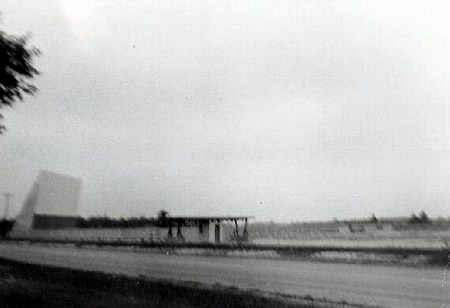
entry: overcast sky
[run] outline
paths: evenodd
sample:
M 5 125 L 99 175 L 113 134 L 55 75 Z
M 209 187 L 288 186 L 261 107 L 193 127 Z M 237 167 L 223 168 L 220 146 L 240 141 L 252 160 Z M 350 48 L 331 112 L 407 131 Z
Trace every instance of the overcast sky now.
M 0 192 L 14 192 L 14 214 L 18 211 L 39 170 L 44 169 L 80 177 L 83 181 L 80 215 L 106 214 L 116 216 L 153 215 L 162 207 L 175 215 L 254 215 L 259 220 L 297 221 L 370 216 L 373 212 L 380 216 L 406 216 L 424 209 L 432 216 L 450 216 L 450 6 L 444 1 L 357 1 L 243 0 L 67 1 L 29 1 L 1 0 L 1 29 L 14 34 L 33 33 L 32 41 L 43 53 L 36 63 L 43 74 L 38 79 L 39 94 L 4 112 L 8 132 L 0 138 Z

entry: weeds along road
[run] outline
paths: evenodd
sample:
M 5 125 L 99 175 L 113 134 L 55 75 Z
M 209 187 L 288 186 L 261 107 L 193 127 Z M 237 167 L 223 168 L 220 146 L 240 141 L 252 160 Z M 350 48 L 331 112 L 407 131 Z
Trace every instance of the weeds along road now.
M 86 248 L 62 247 L 8 243 L 2 242 L 0 246 L 0 257 L 21 261 L 78 269 L 98 271 L 136 276 L 141 275 L 151 278 L 201 282 L 209 284 L 217 283 L 228 286 L 236 286 L 244 289 L 255 288 L 265 291 L 299 295 L 310 295 L 316 298 L 326 298 L 332 300 L 344 300 L 348 302 L 392 307 L 445 308 L 450 307 L 450 287 L 445 268 L 411 268 L 405 267 L 320 263 L 282 260 L 176 255 Z

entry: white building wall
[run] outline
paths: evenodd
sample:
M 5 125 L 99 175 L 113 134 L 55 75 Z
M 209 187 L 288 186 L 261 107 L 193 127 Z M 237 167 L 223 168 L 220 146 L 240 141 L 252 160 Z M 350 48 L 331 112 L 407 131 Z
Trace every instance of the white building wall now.
M 16 223 L 11 233 L 26 231 L 32 228 L 34 214 L 41 214 L 67 216 L 76 216 L 78 201 L 81 189 L 81 180 L 70 176 L 41 170 L 23 204 L 22 208 L 16 218 Z
M 214 243 L 215 241 L 215 227 L 216 223 L 211 221 L 209 223 L 208 230 L 209 228 L 208 236 L 208 240 L 210 243 Z
M 47 171 L 40 171 L 37 180 L 38 192 L 36 198 L 36 203 L 35 213 L 38 214 L 57 215 L 66 216 L 75 216 L 77 213 L 77 209 L 78 201 L 81 189 L 81 180 L 67 175 L 59 174 Z
M 220 241 L 221 243 L 228 242 L 231 240 L 233 231 L 234 231 L 234 227 L 231 223 L 221 222 L 222 223 L 214 222 L 210 222 L 209 225 L 209 242 L 214 243 L 215 243 L 215 225 L 219 224 L 220 226 Z

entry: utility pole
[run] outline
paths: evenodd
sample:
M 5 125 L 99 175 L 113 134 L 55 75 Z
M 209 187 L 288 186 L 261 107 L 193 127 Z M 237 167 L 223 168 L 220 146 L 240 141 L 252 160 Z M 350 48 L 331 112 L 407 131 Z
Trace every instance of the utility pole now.
M 10 200 L 13 195 L 12 193 L 5 193 L 1 194 L 5 197 L 5 203 L 4 219 L 6 220 L 8 218 L 9 214 Z

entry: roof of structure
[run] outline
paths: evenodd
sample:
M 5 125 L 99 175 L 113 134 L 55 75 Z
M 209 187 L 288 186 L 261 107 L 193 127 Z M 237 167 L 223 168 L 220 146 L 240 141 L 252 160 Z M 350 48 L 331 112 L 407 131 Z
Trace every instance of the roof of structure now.
M 176 221 L 209 221 L 213 220 L 224 221 L 245 220 L 254 218 L 254 216 L 170 216 L 166 217 L 167 220 Z

